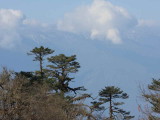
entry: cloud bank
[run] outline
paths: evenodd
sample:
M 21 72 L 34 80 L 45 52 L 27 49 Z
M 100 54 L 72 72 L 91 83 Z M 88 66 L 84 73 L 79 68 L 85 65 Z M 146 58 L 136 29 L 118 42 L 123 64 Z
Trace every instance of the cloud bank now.
M 92 39 L 102 39 L 109 40 L 113 43 L 118 44 L 122 42 L 121 33 L 126 31 L 137 25 L 137 20 L 133 17 L 124 9 L 122 7 L 116 6 L 107 1 L 103 0 L 94 0 L 92 4 L 79 7 L 74 11 L 66 14 L 62 20 L 58 21 L 57 26 L 59 30 L 67 31 L 70 32 L 83 34 L 84 33 L 88 33 Z
M 159 34 L 160 26 L 159 21 L 151 20 L 137 20 L 131 15 L 122 7 L 116 6 L 109 2 L 104 0 L 95 0 L 89 5 L 81 6 L 69 13 L 65 14 L 64 18 L 58 21 L 56 25 L 52 24 L 42 23 L 32 19 L 27 19 L 24 14 L 20 11 L 11 9 L 0 9 L 0 48 L 6 49 L 10 49 L 14 48 L 23 44 L 34 42 L 39 44 L 41 41 L 52 42 L 52 34 L 61 34 L 65 37 L 67 32 L 75 33 L 83 37 L 87 35 L 87 41 L 89 35 L 90 39 L 109 41 L 115 44 L 125 43 L 130 42 L 131 43 L 136 40 L 137 44 L 142 44 L 156 48 L 155 47 L 155 41 L 159 43 L 158 39 L 160 38 Z M 67 31 L 66 33 L 62 31 Z

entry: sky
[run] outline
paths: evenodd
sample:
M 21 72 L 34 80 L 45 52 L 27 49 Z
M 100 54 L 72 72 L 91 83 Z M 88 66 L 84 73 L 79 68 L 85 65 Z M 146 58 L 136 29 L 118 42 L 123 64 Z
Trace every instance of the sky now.
M 28 17 L 33 19 L 37 19 L 41 21 L 48 22 L 55 22 L 56 20 L 61 18 L 67 12 L 71 11 L 77 7 L 82 5 L 89 4 L 93 1 L 91 0 L 52 0 L 54 1 L 48 0 L 11 0 L 13 1 L 7 0 L 0 0 L 0 7 L 2 8 L 9 9 L 13 9 L 20 10 Z M 139 0 L 141 1 L 135 0 L 107 0 L 113 3 L 114 5 L 118 5 L 126 9 L 132 14 L 138 18 L 145 19 L 149 19 L 160 20 L 160 18 L 158 15 L 160 7 L 159 9 L 160 0 Z
M 55 50 L 55 54 L 64 53 L 68 55 L 76 54 L 81 66 L 79 73 L 75 76 L 77 82 L 73 85 L 84 85 L 90 93 L 95 94 L 105 86 L 110 85 L 114 85 L 121 88 L 131 96 L 126 103 L 127 109 L 133 113 L 138 118 L 139 114 L 137 108 L 138 104 L 140 104 L 139 99 L 140 94 L 138 87 L 140 85 L 146 85 L 151 82 L 151 78 L 159 78 L 160 55 L 159 51 L 160 37 L 160 17 L 159 13 L 160 9 L 160 0 L 79 0 L 23 0 L 0 0 L 0 65 L 5 66 L 16 71 L 22 70 L 26 71 L 38 69 L 38 64 L 32 62 L 32 57 L 29 57 L 25 54 L 34 47 L 42 45 L 49 47 Z

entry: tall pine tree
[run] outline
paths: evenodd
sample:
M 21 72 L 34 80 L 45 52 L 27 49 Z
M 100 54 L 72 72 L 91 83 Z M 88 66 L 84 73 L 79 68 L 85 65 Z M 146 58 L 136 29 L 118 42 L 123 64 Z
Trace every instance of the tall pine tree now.
M 55 88 L 55 90 L 58 92 L 59 91 L 64 93 L 67 92 L 71 91 L 75 93 L 76 93 L 77 90 L 85 90 L 84 87 L 79 87 L 73 88 L 69 86 L 69 84 L 72 80 L 73 82 L 74 77 L 70 77 L 73 76 L 72 73 L 77 73 L 79 68 L 80 68 L 80 66 L 78 62 L 76 60 L 76 55 L 68 56 L 63 55 L 65 54 L 61 54 L 59 55 L 50 57 L 49 59 L 48 57 L 48 61 L 52 64 L 50 65 L 48 65 L 49 76 L 50 78 L 54 78 L 54 80 L 55 80 L 53 84 Z
M 40 48 L 36 47 L 29 52 L 28 55 L 33 55 L 34 57 L 34 61 L 38 61 L 39 63 L 39 68 L 40 66 L 39 70 L 40 68 L 39 72 L 40 70 L 40 75 L 42 78 L 44 73 L 43 72 L 43 65 L 44 57 L 48 55 L 53 53 L 54 51 L 54 50 L 47 48 L 46 48 L 42 46 L 38 47 Z
M 117 117 L 117 115 L 122 115 L 124 120 L 128 120 L 134 117 L 135 116 L 130 116 L 130 114 L 129 116 L 130 112 L 127 112 L 122 109 L 117 106 L 119 106 L 124 104 L 124 102 L 117 102 L 117 99 L 127 99 L 128 97 L 127 93 L 125 93 L 121 90 L 120 89 L 120 88 L 112 86 L 108 86 L 106 87 L 99 92 L 100 99 L 99 100 L 105 104 L 105 103 L 109 103 L 109 119 L 111 120 L 115 120 Z

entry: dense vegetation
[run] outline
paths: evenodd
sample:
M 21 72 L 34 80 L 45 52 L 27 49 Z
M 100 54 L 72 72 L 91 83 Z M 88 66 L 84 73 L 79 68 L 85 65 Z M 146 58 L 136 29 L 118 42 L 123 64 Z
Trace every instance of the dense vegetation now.
M 119 88 L 114 86 L 107 86 L 99 92 L 99 96 L 97 98 L 93 98 L 91 95 L 86 93 L 86 90 L 83 86 L 71 87 L 70 84 L 74 79 L 73 74 L 77 73 L 81 65 L 76 61 L 76 55 L 68 56 L 62 54 L 53 56 L 54 50 L 41 46 L 40 48 L 36 47 L 27 54 L 34 57 L 33 61 L 38 61 L 39 65 L 39 70 L 33 72 L 29 71 L 24 71 L 16 72 L 7 70 L 7 68 L 3 68 L 0 74 L 0 119 L 5 120 L 85 120 L 127 120 L 134 119 L 134 116 L 130 115 L 130 112 L 124 110 L 124 109 L 120 106 L 124 104 L 123 99 L 126 99 L 130 96 Z M 153 80 L 153 83 L 147 87 L 154 92 L 147 93 L 142 90 L 142 96 L 151 104 L 152 112 L 145 114 L 147 117 L 145 118 L 149 120 L 160 119 L 157 115 L 160 115 L 160 80 Z M 84 99 L 90 99 L 91 104 L 85 104 Z M 46 66 L 43 65 L 44 61 L 48 61 Z

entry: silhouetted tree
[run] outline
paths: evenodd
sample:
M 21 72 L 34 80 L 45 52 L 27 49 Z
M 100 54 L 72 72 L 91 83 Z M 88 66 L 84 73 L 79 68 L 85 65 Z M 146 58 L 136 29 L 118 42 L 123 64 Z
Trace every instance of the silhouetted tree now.
M 109 101 L 109 119 L 112 120 L 116 119 L 117 116 L 115 116 L 119 114 L 123 115 L 123 119 L 126 120 L 128 120 L 134 117 L 135 116 L 130 116 L 130 114 L 129 116 L 130 112 L 127 112 L 122 109 L 121 110 L 118 106 L 122 105 L 125 103 L 123 102 L 118 102 L 114 100 L 119 99 L 127 99 L 128 97 L 127 93 L 125 93 L 121 90 L 120 89 L 120 88 L 112 86 L 108 86 L 106 87 L 99 92 L 99 96 L 100 96 L 99 100 L 104 103 L 108 103 Z
M 48 55 L 53 53 L 54 51 L 54 50 L 47 48 L 46 48 L 42 46 L 38 47 L 40 48 L 36 47 L 28 53 L 28 55 L 32 55 L 35 56 L 34 59 L 34 61 L 39 61 L 40 71 L 40 73 L 41 77 L 42 77 L 44 73 L 43 72 L 43 65 L 44 57 Z
M 148 86 L 148 93 L 147 90 L 143 90 L 142 93 L 142 95 L 147 102 L 151 105 L 151 109 L 147 111 L 151 111 L 148 113 L 148 112 L 146 113 L 148 117 L 149 120 L 159 120 L 160 118 L 160 79 L 156 80 L 157 79 L 153 79 L 151 84 L 149 85 Z
M 72 72 L 73 73 L 77 73 L 79 68 L 80 68 L 80 66 L 78 62 L 76 60 L 76 55 L 68 56 L 63 55 L 65 54 L 61 54 L 59 55 L 50 57 L 49 59 L 48 57 L 48 61 L 52 64 L 47 66 L 49 69 L 48 68 L 49 76 L 49 77 L 54 79 L 52 84 L 53 84 L 54 87 L 56 91 L 65 92 L 63 93 L 71 91 L 75 93 L 76 93 L 77 90 L 85 90 L 84 87 L 79 87 L 73 88 L 69 86 L 69 84 L 72 80 L 73 82 L 74 77 L 71 77 Z

